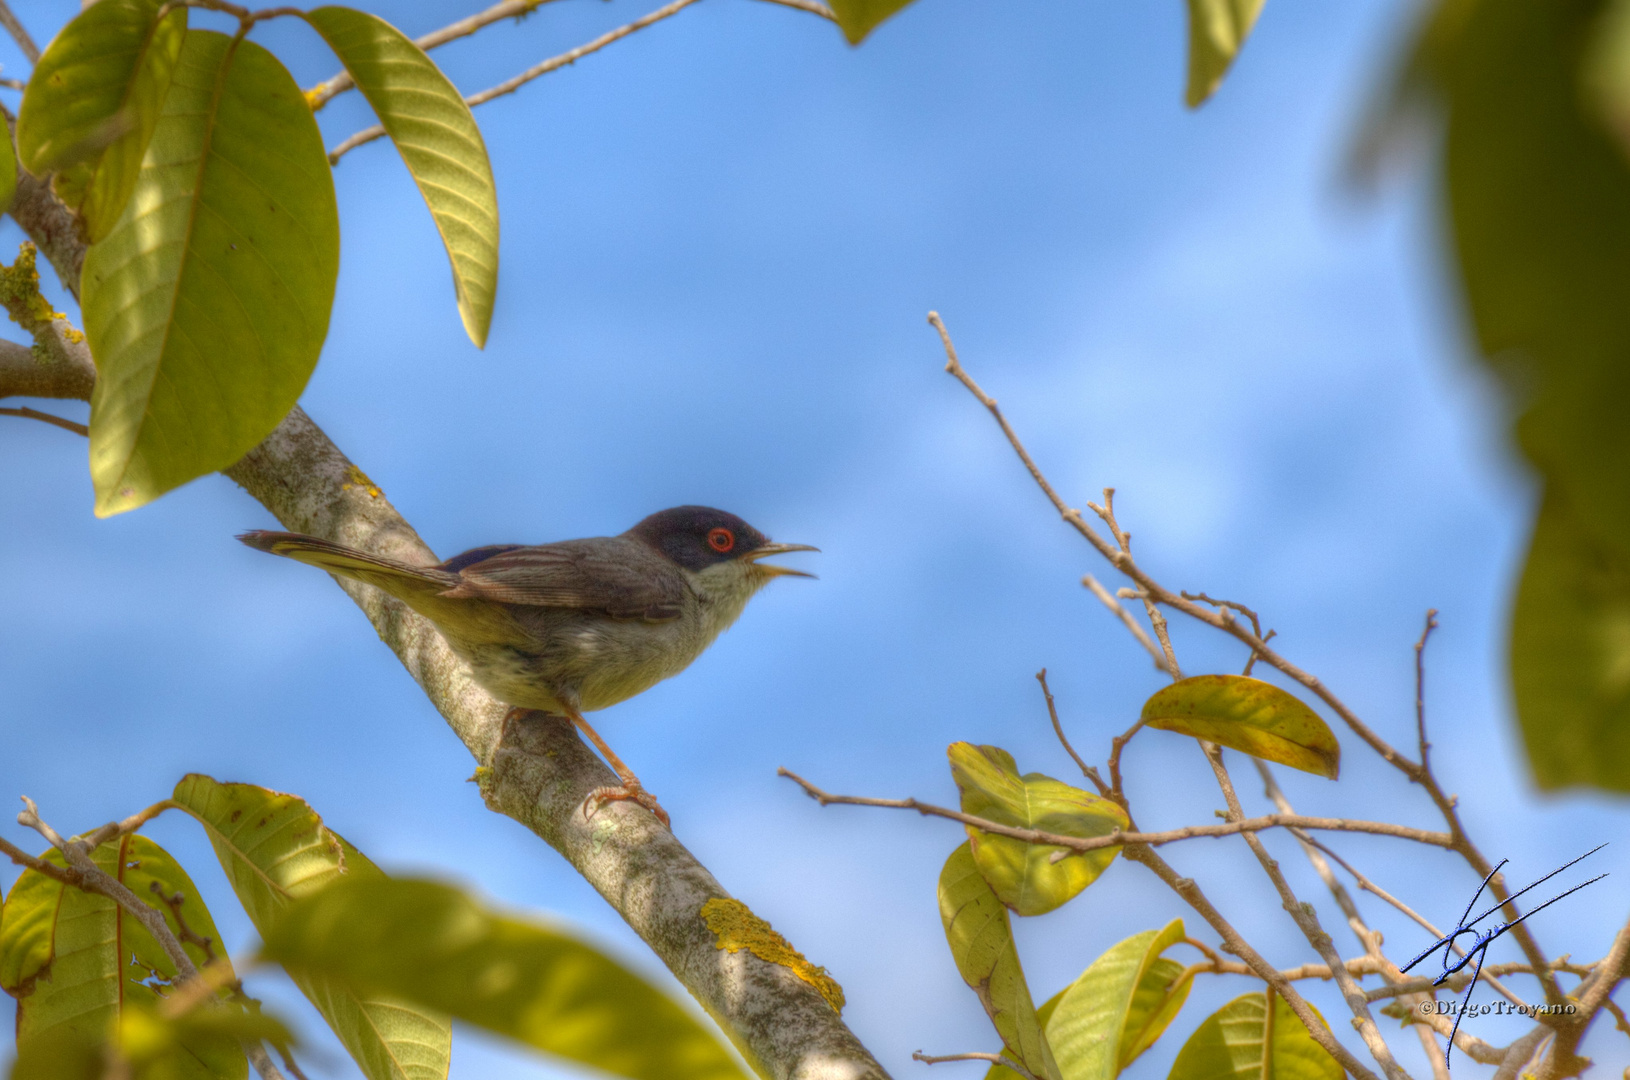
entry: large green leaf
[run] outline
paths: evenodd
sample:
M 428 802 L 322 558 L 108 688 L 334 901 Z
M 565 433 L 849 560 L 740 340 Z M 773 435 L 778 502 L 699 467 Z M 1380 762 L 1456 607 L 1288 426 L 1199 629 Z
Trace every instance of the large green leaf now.
M 963 844 L 949 857 L 940 875 L 938 891 L 939 908 L 951 952 L 964 982 L 974 989 L 1010 1055 L 1041 1080 L 1060 1080 L 1060 1075 L 1042 1031 L 1012 937 L 1008 913 L 975 864 L 969 844 Z
M 314 9 L 304 16 L 334 50 L 399 150 L 431 212 L 450 258 L 458 307 L 467 333 L 478 348 L 485 344 L 497 289 L 499 226 L 495 184 L 483 138 L 463 97 L 425 52 L 388 23 L 369 13 L 330 5 Z
M 20 1046 L 39 1040 L 53 1059 L 74 1044 L 99 1045 L 113 1039 L 129 1008 L 157 1008 L 160 987 L 178 975 L 173 962 L 142 924 L 108 898 L 63 885 L 35 871 L 25 869 L 6 899 L 4 923 L 0 925 L 0 986 L 18 999 L 17 1029 Z M 174 910 L 158 898 L 181 896 L 179 911 L 191 933 L 208 940 L 220 963 L 229 963 L 212 919 L 189 876 L 167 852 L 145 837 L 132 833 L 100 846 L 90 855 L 98 867 L 130 888 L 139 898 L 163 913 L 173 932 L 182 929 Z M 247 1077 L 247 1062 L 236 1041 L 216 1033 L 194 1031 L 149 1055 L 178 1080 Z M 195 964 L 202 967 L 209 957 L 202 947 L 184 940 L 183 946 Z M 65 859 L 53 849 L 41 857 L 54 865 L 65 866 Z
M 595 948 L 555 928 L 489 911 L 455 887 L 427 881 L 364 879 L 337 883 L 293 905 L 267 934 L 262 952 L 290 969 L 324 976 L 366 994 L 387 994 L 447 1012 L 460 1019 L 606 1073 L 641 1080 L 747 1080 L 729 1052 L 713 1034 L 664 993 Z
M 90 423 L 90 458 L 99 516 L 130 510 L 199 475 L 229 466 L 260 442 L 294 406 L 317 360 L 326 333 L 338 267 L 338 228 L 332 178 L 315 120 L 291 76 L 269 51 L 213 32 L 189 31 L 131 200 L 110 235 L 88 251 L 81 280 L 85 329 L 98 369 Z
M 1539 785 L 1547 790 L 1586 784 L 1610 790 L 1630 791 L 1630 560 L 1595 540 L 1573 517 L 1563 496 L 1549 489 L 1541 508 L 1517 596 L 1511 639 L 1511 667 L 1514 693 L 1531 768 Z
M 145 151 L 157 125 L 186 32 L 187 8 L 176 5 L 160 20 L 161 0 L 100 0 L 70 21 L 45 50 L 29 81 L 17 117 L 17 143 L 23 165 L 37 175 L 58 171 L 54 189 L 81 217 L 89 241 L 103 240 L 120 216 L 136 186 Z
M 1001 748 L 958 742 L 947 747 L 953 776 L 961 792 L 962 811 L 1000 824 L 1083 838 L 1105 836 L 1117 829 L 1129 829 L 1129 819 L 1117 804 L 1038 773 L 1019 776 L 1014 758 Z M 1002 902 L 1021 916 L 1039 915 L 1058 908 L 1091 884 L 1113 860 L 1120 849 L 1110 847 L 1053 861 L 1053 856 L 1070 850 L 1054 845 L 1033 844 L 967 827 L 975 863 Z
M 4 147 L 0 149 L 0 213 L 9 210 L 15 195 L 17 183 L 17 163 L 13 146 L 8 133 Z
M 21 1041 L 9 1080 L 105 1080 L 112 1075 L 125 1080 L 183 1080 L 200 1075 L 189 1047 L 222 1044 L 235 1048 L 241 1040 L 258 1041 L 268 1040 L 283 1047 L 296 1043 L 286 1026 L 262 1010 L 249 1011 L 241 1008 L 194 1008 L 177 1016 L 134 1000 L 123 1004 L 116 1034 L 105 1042 L 91 1041 L 59 1028 Z
M 1312 1037 L 1284 1000 L 1276 996 L 1272 1021 L 1269 1025 L 1264 993 L 1258 992 L 1237 997 L 1204 1021 L 1180 1050 L 1167 1080 L 1262 1080 L 1263 1076 L 1279 1080 L 1342 1080 L 1345 1071 Z M 1264 1068 L 1264 1047 L 1269 1047 L 1269 1064 Z
M 1479 346 L 1508 387 L 1521 450 L 1544 475 L 1548 506 L 1536 528 L 1536 541 L 1511 632 L 1517 709 L 1541 785 L 1584 784 L 1630 790 L 1630 757 L 1601 741 L 1614 694 L 1601 666 L 1605 614 L 1620 603 L 1613 574 L 1585 573 L 1581 561 L 1630 566 L 1630 426 L 1623 422 L 1623 404 L 1630 399 L 1630 322 L 1623 313 L 1630 302 L 1630 159 L 1624 151 L 1626 90 L 1630 85 L 1630 31 L 1623 0 L 1545 3 L 1522 0 L 1443 1 L 1421 37 L 1417 70 L 1436 91 L 1446 110 L 1444 173 L 1455 253 Z M 1589 657 L 1549 656 L 1564 667 L 1541 672 L 1538 657 L 1568 639 L 1588 647 Z M 1560 593 L 1541 597 L 1534 583 L 1568 578 Z M 1594 668 L 1583 685 L 1564 676 Z
M 839 25 L 850 44 L 858 45 L 874 29 L 884 21 L 909 4 L 913 0 L 828 0 Z
M 1220 84 L 1252 29 L 1265 0 L 1188 0 L 1188 71 L 1185 101 L 1192 108 L 1208 100 Z
M 1339 775 L 1340 747 L 1331 729 L 1307 706 L 1287 692 L 1271 684 L 1247 677 L 1228 675 L 1205 675 L 1186 678 L 1165 688 L 1146 700 L 1141 716 L 1149 726 L 1185 734 L 1332 779 Z
M 367 858 L 324 825 L 321 818 L 300 798 L 247 784 L 225 784 L 199 774 L 190 774 L 177 785 L 172 799 L 203 825 L 228 879 L 255 927 L 264 938 L 292 903 L 342 879 L 380 880 L 385 876 Z M 450 1025 L 444 1017 L 386 997 L 362 996 L 324 976 L 291 970 L 291 977 L 324 1017 L 369 1080 L 445 1080 L 450 1062 Z
M 1187 997 L 1191 981 L 1179 979 L 1184 969 L 1180 963 L 1162 958 L 1160 953 L 1184 937 L 1182 920 L 1174 920 L 1164 928 L 1136 934 L 1106 951 L 1064 991 L 1058 1007 L 1046 1024 L 1046 1033 L 1064 1080 L 1111 1080 L 1160 1036 Z

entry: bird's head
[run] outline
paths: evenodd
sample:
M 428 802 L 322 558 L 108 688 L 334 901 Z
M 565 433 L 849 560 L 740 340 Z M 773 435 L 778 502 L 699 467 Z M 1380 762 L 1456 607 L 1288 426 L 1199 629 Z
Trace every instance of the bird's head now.
M 703 506 L 681 506 L 654 513 L 629 530 L 628 535 L 653 547 L 699 579 L 698 583 L 710 591 L 735 592 L 744 588 L 749 594 L 776 576 L 815 577 L 806 572 L 762 561 L 765 557 L 791 552 L 820 550 L 809 545 L 776 543 L 734 514 Z

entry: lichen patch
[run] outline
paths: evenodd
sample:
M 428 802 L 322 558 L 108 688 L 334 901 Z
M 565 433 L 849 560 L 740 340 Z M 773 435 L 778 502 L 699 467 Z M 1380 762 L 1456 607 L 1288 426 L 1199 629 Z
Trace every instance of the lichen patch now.
M 712 898 L 700 908 L 700 915 L 715 937 L 716 948 L 734 953 L 746 949 L 759 959 L 786 967 L 817 990 L 840 1016 L 845 1000 L 843 990 L 824 968 L 812 964 L 765 921 L 754 914 L 744 903 L 734 899 Z

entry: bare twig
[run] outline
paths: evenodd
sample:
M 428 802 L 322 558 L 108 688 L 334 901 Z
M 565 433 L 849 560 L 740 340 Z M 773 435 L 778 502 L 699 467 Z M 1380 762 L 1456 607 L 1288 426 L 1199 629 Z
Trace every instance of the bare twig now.
M 127 886 L 96 866 L 88 854 L 92 849 L 84 840 L 66 840 L 39 817 L 37 805 L 26 796 L 22 798 L 27 810 L 17 815 L 18 823 L 39 832 L 51 845 L 61 852 L 68 863 L 79 875 L 76 887 L 105 896 L 116 903 L 144 926 L 174 964 L 181 982 L 197 978 L 198 970 L 175 935 L 170 929 L 162 913 L 142 900 Z
M 51 414 L 33 409 L 26 407 L 0 407 L 0 415 L 12 416 L 37 420 L 50 424 L 82 436 L 88 436 L 88 429 L 86 425 Z
M 970 1052 L 957 1054 L 933 1056 L 927 1055 L 920 1051 L 915 1051 L 912 1056 L 913 1060 L 931 1064 L 962 1061 L 982 1061 L 997 1065 L 1005 1066 L 1027 1080 L 1039 1080 L 1031 1072 L 1018 1063 L 1004 1055 L 996 1053 Z
M 1123 781 L 1120 765 L 1123 752 L 1125 748 L 1136 734 L 1145 726 L 1146 720 L 1141 718 L 1124 733 L 1112 739 L 1111 751 L 1107 765 L 1110 776 L 1112 796 L 1130 816 L 1130 802 L 1124 794 Z
M 1313 905 L 1298 900 L 1278 864 L 1268 853 L 1260 838 L 1248 831 L 1243 837 L 1278 894 L 1284 909 L 1315 951 L 1331 969 L 1336 983 L 1354 1018 L 1354 1026 L 1370 1053 L 1390 1080 L 1410 1080 L 1409 1073 L 1397 1062 L 1374 1020 L 1362 990 L 1347 970 L 1328 933 L 1323 930 Z M 1222 749 L 1215 744 L 1201 741 L 1200 745 L 1213 771 L 1225 800 L 1229 821 L 1243 820 L 1243 811 L 1222 757 Z M 1297 1015 L 1310 1030 L 1319 1024 L 1317 1017 L 1309 1010 L 1297 1010 Z
M 475 33 L 486 26 L 509 18 L 522 19 L 551 0 L 504 0 L 491 7 L 415 39 L 415 44 L 427 52 L 447 43 Z M 337 95 L 354 88 L 355 84 L 348 72 L 343 71 L 305 92 L 306 99 L 314 111 L 320 109 Z
M 1050 719 L 1054 730 L 1063 747 L 1088 779 L 1097 787 L 1100 793 L 1107 796 L 1110 792 L 1095 768 L 1087 765 L 1071 745 L 1062 728 L 1057 711 L 1055 702 L 1046 679 L 1047 672 L 1043 667 L 1036 676 L 1044 695 Z
M 18 19 L 4 0 L 0 0 L 0 24 L 14 40 L 31 64 L 37 64 L 40 56 L 40 50 L 27 30 Z
M 1082 584 L 1090 591 L 1120 620 L 1139 643 L 1150 655 L 1157 669 L 1163 672 L 1167 671 L 1165 659 L 1155 644 L 1130 613 L 1123 608 L 1112 594 L 1090 574 L 1083 575 Z
M 1437 626 L 1436 609 L 1429 609 L 1426 615 L 1424 628 L 1420 637 L 1414 647 L 1415 661 L 1415 707 L 1417 723 L 1419 759 L 1423 770 L 1430 770 L 1429 752 L 1430 744 L 1427 737 L 1424 698 L 1425 671 L 1424 664 L 1424 650 L 1430 635 Z
M 65 884 L 77 886 L 79 881 L 79 872 L 71 867 L 65 869 L 38 858 L 0 837 L 0 852 L 6 855 L 12 862 L 33 870 Z
M 792 780 L 821 805 L 853 805 L 916 811 L 922 815 L 946 818 L 992 833 L 1032 843 L 1069 848 L 1081 852 L 1126 845 L 1156 846 L 1197 837 L 1221 837 L 1287 827 L 1385 835 L 1446 848 L 1450 839 L 1447 834 L 1427 832 L 1389 823 L 1295 815 L 1273 815 L 1239 820 L 1212 826 L 1191 826 L 1160 832 L 1143 833 L 1117 830 L 1101 837 L 1085 838 L 1011 826 L 911 798 L 900 800 L 834 795 L 824 791 L 790 770 L 779 768 L 776 773 Z
M 837 18 L 834 12 L 827 6 L 814 0 L 762 0 L 765 2 L 811 13 L 833 22 L 837 22 Z
M 1378 1080 L 1375 1074 L 1333 1036 L 1290 982 L 1249 944 L 1215 907 L 1193 879 L 1180 876 L 1153 848 L 1141 844 L 1127 845 L 1123 852 L 1124 857 L 1147 867 L 1165 884 L 1196 911 L 1220 936 L 1227 951 L 1241 958 L 1252 971 L 1285 999 L 1317 1043 L 1328 1052 L 1357 1080 Z
M 467 104 L 474 107 L 515 91 L 527 83 L 550 72 L 569 65 L 633 33 L 676 14 L 700 0 L 673 0 L 665 6 L 573 49 L 544 61 L 504 82 L 465 98 Z M 386 132 L 382 125 L 376 125 L 353 134 L 329 152 L 329 161 L 335 164 L 349 151 L 384 136 Z
M 1304 830 L 1292 830 L 1292 834 L 1298 839 L 1306 856 L 1346 917 L 1350 928 L 1368 957 L 1382 964 L 1381 974 L 1391 986 L 1403 978 L 1385 958 L 1380 949 L 1381 935 L 1369 929 L 1350 893 L 1337 877 L 1322 853 Z M 1448 1067 L 1430 1027 L 1416 1025 L 1416 1031 L 1436 1080 L 1449 1080 Z M 1252 759 L 1264 784 L 1265 793 L 1281 813 L 1292 813 L 1294 809 L 1278 785 L 1269 764 L 1259 759 Z M 1420 1001 L 1435 1001 L 1434 996 L 1429 992 L 1421 995 L 1402 995 L 1404 1005 L 1414 1011 Z M 1366 1001 L 1374 1001 L 1366 991 Z
M 1333 710 L 1352 731 L 1384 760 L 1424 789 L 1448 825 L 1453 848 L 1481 877 L 1488 878 L 1491 895 L 1505 904 L 1506 917 L 1514 922 L 1518 914 L 1503 879 L 1465 831 L 1453 797 L 1444 791 L 1430 769 L 1397 751 L 1317 678 L 1274 651 L 1264 639 L 1225 610 L 1211 610 L 1164 587 L 1136 563 L 1130 552 L 1130 536 L 1116 523 L 1110 498 L 1114 489 L 1106 489 L 1105 506 L 1089 505 L 1104 521 L 1116 541 L 1112 544 L 1096 531 L 1078 510 L 1069 507 L 1045 478 L 991 398 L 962 368 L 949 335 L 936 312 L 929 312 L 929 320 L 939 332 L 948 358 L 947 369 L 994 415 L 1018 457 L 1059 514 L 1108 561 L 1136 584 L 1136 595 L 1144 601 L 1175 678 L 1178 669 L 1156 605 L 1166 606 L 1235 637 L 1271 666 L 1308 689 Z M 1528 925 L 1517 922 L 1510 931 L 1543 985 L 1548 1005 L 1562 1005 L 1565 997 Z
M 491 24 L 511 18 L 520 20 L 551 0 L 505 0 L 491 7 L 415 39 L 415 44 L 427 52 L 447 43 L 473 34 Z M 348 72 L 341 72 L 306 92 L 306 98 L 315 111 L 339 94 L 354 88 L 354 82 Z M 829 8 L 815 0 L 762 0 L 764 2 L 807 12 L 835 22 L 837 17 Z

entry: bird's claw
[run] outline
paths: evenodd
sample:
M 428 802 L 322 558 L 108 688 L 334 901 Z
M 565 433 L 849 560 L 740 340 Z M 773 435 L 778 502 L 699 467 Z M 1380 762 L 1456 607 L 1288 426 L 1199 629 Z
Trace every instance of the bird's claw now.
M 583 804 L 584 815 L 586 819 L 592 818 L 606 802 L 621 801 L 632 801 L 650 811 L 664 827 L 671 828 L 669 815 L 661 806 L 654 795 L 648 791 L 636 780 L 631 779 L 618 786 L 599 787 L 590 792 Z

